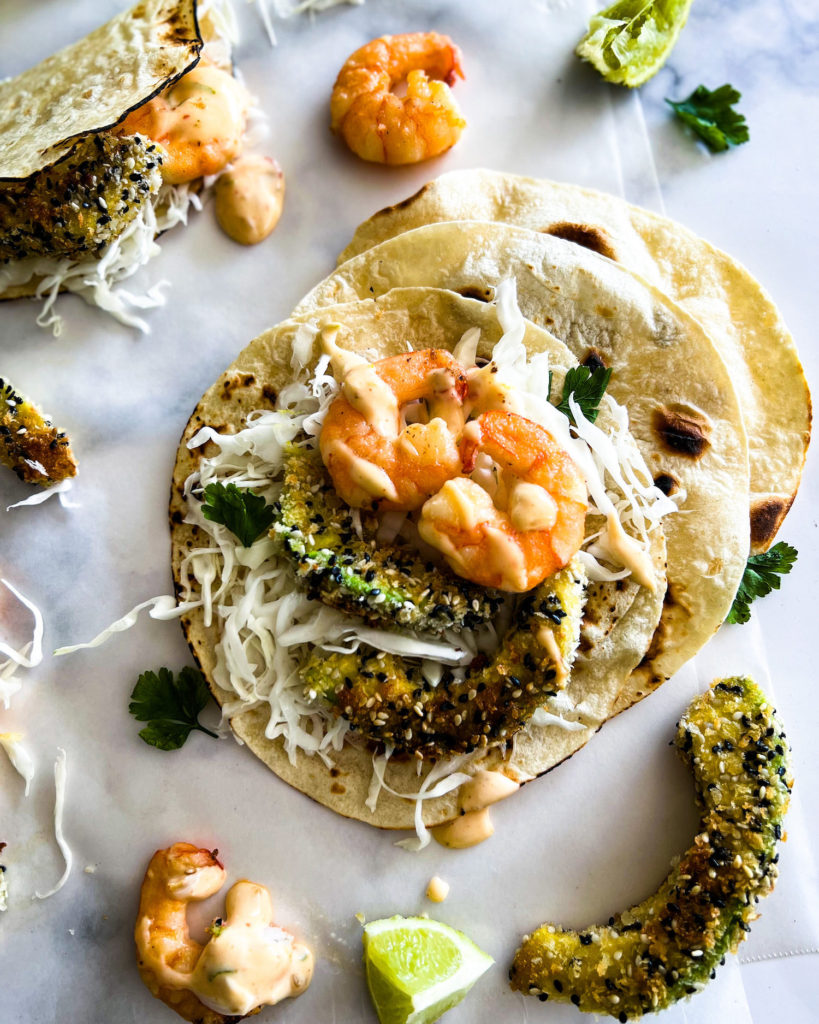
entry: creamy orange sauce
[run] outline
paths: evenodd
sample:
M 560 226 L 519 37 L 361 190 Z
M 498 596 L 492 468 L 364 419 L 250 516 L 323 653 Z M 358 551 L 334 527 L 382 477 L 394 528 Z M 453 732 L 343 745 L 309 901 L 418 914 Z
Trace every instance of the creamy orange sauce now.
M 499 771 L 479 770 L 470 780 L 461 787 L 459 794 L 459 816 L 447 824 L 434 828 L 431 832 L 436 841 L 449 848 L 458 849 L 468 848 L 486 840 L 494 834 L 494 828 L 488 809 L 491 805 L 509 796 L 519 788 L 519 783 Z
M 431 902 L 440 903 L 446 899 L 450 890 L 449 884 L 438 876 L 434 876 L 430 880 L 427 886 L 425 895 Z
M 379 499 L 396 500 L 398 496 L 395 486 L 387 472 L 380 467 L 354 453 L 345 442 L 338 440 L 326 445 L 324 458 L 337 460 L 346 470 L 352 482 L 363 492 L 364 500 L 361 504 L 366 504 L 370 501 Z
M 493 409 L 499 409 L 509 412 L 519 412 L 519 405 L 514 394 L 508 385 L 501 383 L 498 379 L 497 366 L 491 362 L 482 367 L 472 367 L 467 370 L 468 387 L 467 404 L 467 412 L 475 416 Z
M 244 245 L 255 245 L 269 236 L 278 224 L 282 211 L 285 192 L 285 181 L 283 172 L 271 158 L 258 155 L 250 155 L 238 158 L 237 162 L 220 176 L 215 185 L 215 211 L 218 223 L 224 232 L 235 241 Z
M 555 679 L 556 686 L 561 689 L 565 687 L 569 677 L 569 670 L 559 648 L 553 629 L 547 625 L 542 625 L 538 631 L 537 638 L 539 643 L 546 651 L 554 665 L 556 674 Z
M 397 397 L 392 389 L 378 374 L 372 364 L 360 364 L 347 369 L 342 382 L 342 392 L 349 403 L 378 433 L 387 438 L 396 438 L 399 432 L 399 409 Z
M 556 523 L 558 510 L 557 503 L 548 491 L 541 486 L 518 479 L 510 489 L 507 499 L 507 507 L 510 521 L 515 530 L 522 532 L 551 529 Z
M 204 60 L 200 60 L 199 64 L 162 92 L 130 113 L 117 129 L 119 134 L 142 134 L 163 146 L 167 152 L 161 169 L 164 182 L 179 184 L 221 171 L 239 155 L 250 99 L 243 86 L 229 73 Z
M 272 900 L 266 887 L 244 880 L 235 884 L 226 895 L 226 918 L 219 934 L 214 934 L 204 948 L 192 973 L 189 988 L 206 1006 L 226 1015 L 244 1015 L 260 1005 L 272 1005 L 286 998 L 300 995 L 310 984 L 314 964 L 312 952 L 306 947 L 295 942 L 292 935 L 273 924 Z
M 626 534 L 620 521 L 615 513 L 610 513 L 607 518 L 607 525 L 605 531 L 604 542 L 616 559 L 624 566 L 630 570 L 638 583 L 652 591 L 656 589 L 656 580 L 653 563 L 648 553 L 633 538 Z

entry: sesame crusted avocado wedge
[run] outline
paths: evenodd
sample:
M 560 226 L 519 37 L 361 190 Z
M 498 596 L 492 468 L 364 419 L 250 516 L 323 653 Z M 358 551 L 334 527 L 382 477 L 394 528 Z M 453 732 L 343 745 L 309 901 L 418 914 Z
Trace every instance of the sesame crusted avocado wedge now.
M 443 824 L 458 815 L 457 787 L 466 773 L 500 768 L 519 780 L 533 779 L 580 749 L 609 716 L 628 675 L 644 656 L 659 621 L 666 589 L 664 520 L 677 506 L 656 488 L 628 429 L 626 411 L 597 388 L 593 399 L 576 383 L 588 377 L 558 340 L 521 317 L 511 281 L 499 303 L 486 304 L 442 290 L 410 288 L 287 320 L 253 341 L 202 398 L 188 423 L 178 452 L 171 502 L 173 565 L 179 599 L 191 602 L 182 621 L 190 647 L 238 738 L 284 780 L 340 814 L 384 828 L 407 829 Z M 368 409 L 357 420 L 350 400 Z
M 38 323 L 59 333 L 61 320 L 53 308 L 59 291 L 72 291 L 127 324 L 148 330 L 135 311 L 162 303 L 155 293 L 133 298 L 113 287 L 159 252 L 152 240 L 162 232 L 185 221 L 205 176 L 216 174 L 238 155 L 250 100 L 233 74 L 228 45 L 217 10 L 197 12 L 197 0 L 143 0 L 93 32 L 14 78 L 0 82 L 0 300 L 34 295 L 45 302 Z
M 8 380 L 0 379 L 0 462 L 12 469 L 22 481 L 48 487 L 77 475 L 77 468 L 68 437 L 37 409 L 30 400 L 21 395 Z
M 693 701 L 678 725 L 674 741 L 683 760 L 692 769 L 701 822 L 692 846 L 683 854 L 655 894 L 601 926 L 597 924 L 577 933 L 547 923 L 525 938 L 508 973 L 513 988 L 540 998 L 574 1003 L 581 1011 L 610 1015 L 624 1022 L 661 1009 L 700 990 L 749 932 L 759 899 L 771 893 L 778 873 L 777 843 L 784 837 L 782 827 L 793 783 L 789 747 L 781 724 L 762 691 L 749 679 L 738 677 L 719 681 Z

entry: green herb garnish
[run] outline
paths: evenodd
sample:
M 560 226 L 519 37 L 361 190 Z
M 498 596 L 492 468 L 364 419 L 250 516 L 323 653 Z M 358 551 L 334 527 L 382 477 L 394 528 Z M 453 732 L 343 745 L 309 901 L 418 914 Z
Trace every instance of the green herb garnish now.
M 779 590 L 781 583 L 781 577 L 789 573 L 797 558 L 797 550 L 784 542 L 779 542 L 766 552 L 749 556 L 744 573 L 732 606 L 725 621 L 729 623 L 743 624 L 750 620 L 750 605 L 754 600 L 765 596 L 773 590 Z
M 258 537 L 269 530 L 274 518 L 274 508 L 266 503 L 264 498 L 249 490 L 241 490 L 233 484 L 212 483 L 205 488 L 205 503 L 202 509 L 203 514 L 206 519 L 226 526 L 239 540 L 246 547 L 250 547 Z
M 677 102 L 666 98 L 666 102 L 672 107 L 678 117 L 693 129 L 706 143 L 711 150 L 717 152 L 726 150 L 730 145 L 738 145 L 749 141 L 749 132 L 744 115 L 733 109 L 733 105 L 739 101 L 741 94 L 728 83 L 713 91 L 702 85 L 698 86 L 687 99 Z
M 198 730 L 214 738 L 219 738 L 216 734 L 199 723 L 198 716 L 209 700 L 210 694 L 202 673 L 197 669 L 190 667 L 183 668 L 175 679 L 171 671 L 163 667 L 158 672 L 146 671 L 140 675 L 132 693 L 128 711 L 139 721 L 149 723 L 138 734 L 148 744 L 163 750 L 175 750 L 183 745 L 191 731 Z
M 592 371 L 588 367 L 578 366 L 568 370 L 564 379 L 561 403 L 556 407 L 574 423 L 574 419 L 569 406 L 569 397 L 573 396 L 587 420 L 594 424 L 599 412 L 599 405 L 611 377 L 612 369 L 599 366 Z

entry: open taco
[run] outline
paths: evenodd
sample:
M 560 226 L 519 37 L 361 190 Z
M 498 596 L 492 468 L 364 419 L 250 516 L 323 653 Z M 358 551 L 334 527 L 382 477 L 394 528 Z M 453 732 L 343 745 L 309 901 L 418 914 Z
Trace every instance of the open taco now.
M 738 261 L 677 222 L 604 193 L 574 185 L 481 169 L 449 172 L 428 183 L 414 195 L 379 212 L 359 226 L 351 242 L 339 256 L 339 264 L 396 235 L 427 224 L 460 220 L 501 222 L 560 238 L 618 262 L 667 294 L 703 325 L 727 366 L 740 402 L 749 445 L 751 551 L 767 550 L 787 514 L 798 488 L 810 437 L 811 409 L 809 392 L 794 342 L 775 304 L 760 283 Z
M 158 252 L 154 236 L 186 220 L 205 175 L 216 173 L 238 154 L 250 103 L 249 95 L 233 75 L 227 34 L 230 29 L 217 3 L 198 3 L 194 0 L 144 0 L 98 29 L 18 76 L 0 83 L 0 299 L 35 296 L 45 301 L 38 323 L 59 329 L 60 319 L 52 309 L 59 291 L 72 291 L 130 325 L 145 327 L 135 311 L 161 302 L 157 293 L 134 297 L 113 288 Z
M 404 232 L 347 261 L 303 298 L 295 313 L 317 312 L 326 304 L 382 295 L 398 285 L 439 287 L 490 299 L 501 281 L 515 276 L 520 307 L 526 317 L 556 334 L 583 365 L 611 368 L 610 394 L 628 409 L 630 427 L 657 485 L 667 493 L 685 493 L 684 512 L 667 520 L 668 586 L 662 618 L 648 652 L 631 677 L 622 699 L 622 708 L 666 680 L 706 642 L 726 618 L 742 575 L 748 551 L 747 451 L 739 402 L 729 371 L 701 324 L 657 289 L 610 260 L 558 238 L 503 224 L 460 221 L 430 225 Z
M 173 565 L 178 597 L 195 605 L 182 619 L 188 642 L 236 734 L 284 780 L 338 812 L 384 828 L 440 824 L 457 814 L 456 787 L 477 769 L 500 767 L 518 781 L 531 779 L 571 755 L 617 710 L 643 695 L 627 685 L 658 629 L 666 589 L 664 526 L 683 514 L 658 487 L 628 428 L 628 410 L 604 395 L 594 424 L 563 388 L 576 361 L 561 341 L 520 316 L 509 281 L 489 304 L 433 288 L 397 288 L 376 299 L 354 301 L 295 316 L 254 340 L 203 397 L 187 425 L 177 457 L 171 499 Z M 342 499 L 327 450 L 327 418 L 352 365 L 375 366 L 389 358 L 441 360 L 429 381 L 450 381 L 450 360 L 465 367 L 467 381 L 496 379 L 516 411 L 507 413 L 548 434 L 579 468 L 589 493 L 576 551 L 563 550 L 561 563 L 532 587 L 518 582 L 505 594 L 505 577 L 481 576 L 493 586 L 466 581 L 443 545 L 432 553 L 421 525 L 430 499 L 409 516 L 376 489 L 354 507 Z M 714 446 L 732 470 L 724 473 L 707 460 L 700 471 L 740 535 L 747 526 L 747 480 L 742 426 L 731 401 L 712 409 Z M 238 544 L 217 510 L 214 486 L 252 493 L 258 530 Z M 481 445 L 507 412 L 495 406 L 476 413 Z M 747 542 L 723 552 L 726 575 L 740 574 Z M 479 464 L 466 460 L 455 473 L 464 490 L 476 485 Z M 426 426 L 447 418 L 426 393 Z M 488 447 L 481 450 L 502 474 L 511 467 Z M 354 483 L 373 488 L 373 472 L 354 472 Z M 512 516 L 511 481 L 503 499 L 493 498 Z M 454 483 L 450 477 L 429 485 L 440 495 Z M 458 435 L 469 449 L 469 417 Z M 714 526 L 705 507 L 704 544 Z M 702 613 L 710 615 L 709 598 L 699 597 Z

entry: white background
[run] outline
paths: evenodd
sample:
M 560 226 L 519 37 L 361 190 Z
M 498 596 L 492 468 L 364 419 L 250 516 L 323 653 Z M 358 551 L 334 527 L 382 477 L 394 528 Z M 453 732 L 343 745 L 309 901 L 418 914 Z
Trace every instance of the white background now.
M 259 248 L 244 250 L 219 235 L 210 209 L 162 240 L 163 253 L 138 279 L 144 285 L 169 278 L 168 305 L 150 315 L 152 335 L 141 337 L 69 296 L 60 301 L 67 328 L 57 341 L 34 325 L 36 307 L 24 301 L 0 306 L 0 372 L 38 400 L 72 436 L 81 467 L 73 511 L 48 504 L 0 513 L 0 571 L 45 611 L 47 649 L 89 638 L 140 600 L 170 591 L 166 502 L 177 440 L 198 397 L 251 338 L 285 315 L 334 262 L 358 221 L 446 169 L 485 166 L 599 187 L 673 216 L 741 259 L 774 294 L 800 347 L 809 378 L 816 382 L 817 91 L 819 22 L 811 0 L 698 1 L 667 66 L 637 94 L 609 87 L 571 54 L 592 9 L 584 2 L 381 2 L 277 23 L 280 46 L 270 50 L 255 9 L 239 2 L 243 37 L 236 57 L 272 122 L 267 151 L 281 162 L 289 181 L 285 212 L 277 232 Z M 696 824 L 689 778 L 667 745 L 680 710 L 719 671 L 752 671 L 774 694 L 794 747 L 798 795 L 782 857 L 783 878 L 743 952 L 748 956 L 780 956 L 815 947 L 816 880 L 809 847 L 819 809 L 815 756 L 816 510 L 819 491 L 814 457 L 782 536 L 800 549 L 800 560 L 781 593 L 754 607 L 754 624 L 725 630 L 714 646 L 644 703 L 610 723 L 578 756 L 493 811 L 497 834 L 481 847 L 457 854 L 434 845 L 416 857 L 392 847 L 391 836 L 337 818 L 273 778 L 246 750 L 196 734 L 179 753 L 162 753 L 143 744 L 127 711 L 128 696 L 140 670 L 190 663 L 178 624 L 145 621 L 99 650 L 46 661 L 31 674 L 0 727 L 24 730 L 40 769 L 29 799 L 9 766 L 0 761 L 0 833 L 13 897 L 0 926 L 0 1022 L 170 1022 L 172 1013 L 150 997 L 136 973 L 131 933 L 141 875 L 153 850 L 180 838 L 220 849 L 231 880 L 246 876 L 270 886 L 281 921 L 314 945 L 319 961 L 313 986 L 302 999 L 262 1013 L 261 1020 L 292 1022 L 374 1022 L 360 968 L 360 927 L 354 917 L 428 911 L 468 932 L 498 963 L 448 1022 L 579 1021 L 578 1011 L 513 995 L 504 979 L 519 936 L 547 917 L 580 927 L 640 899 L 662 879 L 671 857 L 687 846 Z M 329 135 L 328 99 L 336 72 L 349 53 L 376 34 L 427 29 L 446 31 L 462 46 L 467 79 L 455 88 L 470 127 L 454 151 L 439 160 L 407 170 L 366 166 Z M 812 979 L 816 956 L 728 965 L 706 992 L 664 1016 L 665 1021 L 812 1021 L 816 1016 Z M 117 12 L 116 0 L 5 0 L 0 9 L 0 75 L 16 74 Z M 700 81 L 713 88 L 728 80 L 742 90 L 751 143 L 713 157 L 670 117 L 663 97 L 684 98 Z M 67 886 L 49 902 L 30 902 L 30 892 L 49 887 L 62 870 L 50 825 L 56 747 L 67 750 L 69 778 L 65 828 L 76 858 Z M 27 618 L 0 594 L 0 637 L 17 643 L 26 638 Z M 452 883 L 450 899 L 435 909 L 422 898 L 426 882 L 436 872 Z M 0 507 L 29 495 L 7 472 L 0 480 Z

